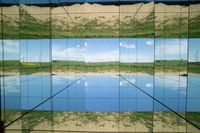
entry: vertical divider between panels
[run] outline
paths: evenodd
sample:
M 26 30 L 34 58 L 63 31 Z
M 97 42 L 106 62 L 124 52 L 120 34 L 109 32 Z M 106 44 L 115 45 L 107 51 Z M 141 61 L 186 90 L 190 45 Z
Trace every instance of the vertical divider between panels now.
M 181 42 L 182 38 L 181 40 L 182 36 L 181 23 L 181 8 L 183 7 L 180 7 L 179 14 L 179 24 L 178 22 L 179 26 L 179 34 L 178 32 L 179 36 L 178 34 L 179 38 L 179 53 L 178 62 L 179 60 L 178 68 L 179 66 L 178 71 L 178 75 L 179 73 L 178 80 L 178 90 L 177 94 L 178 92 L 177 101 L 178 99 L 177 104 L 177 108 L 176 106 L 177 110 L 177 113 L 181 112 L 179 111 L 180 99 L 180 88 L 181 90 L 180 86 L 181 82 L 180 84 L 181 76 L 180 78 L 181 72 L 181 44 L 182 46 Z M 179 131 L 179 126 L 178 119 L 180 119 L 178 116 L 176 120 L 177 124 L 177 131 Z
M 18 54 L 19 58 L 19 65 L 18 63 L 19 67 L 18 65 L 19 69 L 18 67 L 19 71 L 19 78 L 18 82 L 19 82 L 20 96 L 20 107 L 21 105 L 20 110 L 23 110 L 22 109 L 22 93 L 21 78 L 21 50 L 22 52 L 21 47 L 21 33 L 20 35 L 21 31 L 20 33 L 21 25 L 20 21 L 21 23 L 20 19 L 21 21 L 20 9 L 20 0 L 18 0 L 18 9 L 19 7 L 18 12 L 18 18 L 19 16 L 18 20 L 18 24 L 19 28 L 18 30 L 19 34 L 18 32 L 19 36 L 18 41 L 19 52 L 19 56 Z M 21 129 L 23 126 L 22 127 L 23 121 L 21 121 Z M 22 112 L 24 111 L 21 111 L 21 116 L 22 114 Z
M 52 64 L 53 66 L 52 60 L 53 62 L 52 57 L 52 33 L 53 35 L 52 30 L 52 5 L 51 0 L 49 0 L 49 6 L 50 4 L 49 13 L 49 32 L 50 32 L 49 36 L 50 34 L 49 39 L 49 69 L 50 85 L 50 96 L 54 95 L 53 94 L 53 81 L 52 74 L 53 76 L 52 71 L 52 66 L 53 68 Z M 53 133 L 54 131 L 54 108 L 53 97 L 50 102 L 51 106 L 50 105 L 51 109 L 51 121 L 52 119 L 51 124 L 51 132 Z
M 156 18 L 155 11 L 156 13 L 155 8 L 155 0 L 153 1 L 154 3 L 153 8 L 154 12 L 153 10 L 154 14 L 154 21 L 153 19 L 154 25 L 154 34 L 153 32 L 154 36 L 154 39 L 153 37 L 154 41 L 153 40 L 154 44 L 154 53 L 153 57 L 154 55 L 153 59 L 154 57 L 153 63 L 154 61 L 153 66 L 153 98 L 155 95 L 155 75 L 156 77 L 155 70 L 155 53 L 156 55 L 155 50 L 156 45 L 155 40 L 155 33 L 156 23 L 155 22 Z M 152 99 L 152 105 L 153 103 L 152 107 L 153 105 L 152 114 L 152 133 L 154 130 L 154 112 L 155 110 L 154 99 Z
M 137 14 L 139 12 L 141 5 L 140 6 L 137 10 L 134 17 L 135 17 L 135 27 L 136 29 L 135 30 L 136 34 L 135 32 L 136 40 L 135 38 L 136 45 L 135 49 L 136 47 L 136 64 L 138 63 L 138 21 L 136 24 Z M 135 110 L 137 114 L 138 112 L 138 90 L 136 90 L 136 110 Z M 136 79 L 135 82 L 136 86 L 138 83 L 137 66 L 138 65 L 135 65 L 135 69 L 134 67 L 135 71 L 136 69 L 135 74 Z M 135 126 L 135 133 L 137 130 L 137 126 Z
M 166 34 L 166 9 L 164 9 L 164 30 L 163 28 L 164 32 L 163 31 L 164 35 L 163 38 L 164 36 L 164 41 L 163 46 L 164 44 L 163 49 L 164 47 L 164 51 L 163 55 L 164 53 L 163 60 L 164 58 L 164 62 L 163 66 L 164 64 L 163 71 L 163 76 L 162 74 L 163 78 L 163 87 L 162 85 L 163 89 L 162 87 L 163 91 L 162 100 L 161 100 L 164 104 L 165 102 L 165 84 L 166 78 L 165 73 L 166 75 L 165 71 L 166 73 L 166 37 L 167 39 Z
M 4 60 L 3 62 L 3 19 L 2 14 L 3 10 L 2 5 L 2 0 L 0 0 L 1 4 L 0 2 L 1 10 L 0 8 L 1 12 L 1 15 L 0 13 L 1 17 L 1 23 L 0 21 L 1 25 L 1 32 L 0 30 L 1 34 L 1 51 L 0 51 L 2 55 L 0 56 L 2 56 L 1 61 L 1 66 L 2 66 L 0 71 L 3 71 L 1 72 L 0 87 L 0 131 L 3 133 L 4 133 L 4 116 L 1 115 L 4 114 L 5 111 L 3 110 L 2 105 L 4 105 L 4 103 L 1 103 L 5 101 L 3 100 L 2 102 L 2 91 L 4 88 L 2 84 L 2 76 L 4 79 L 4 74 L 3 69 L 4 65 L 3 64 Z
M 66 37 L 67 35 L 65 47 L 67 50 L 69 47 L 68 43 L 69 43 L 68 37 L 69 39 L 68 30 L 69 26 L 68 28 L 69 23 L 68 25 L 69 21 L 68 20 L 70 15 L 68 14 L 68 5 L 67 7 L 66 5 L 67 9 L 67 10 L 64 11 L 67 11 L 66 13 L 67 17 L 66 30 L 66 35 L 67 33 Z M 65 72 L 66 70 L 66 75 L 65 75 L 67 78 L 67 86 L 69 83 L 69 70 L 68 72 L 69 68 L 69 59 L 68 61 L 69 55 L 68 56 L 69 52 L 66 51 L 66 57 L 67 63 L 66 64 L 67 66 Z M 66 93 L 67 98 L 66 98 L 67 112 L 67 116 L 69 120 L 70 118 L 69 109 L 70 111 L 69 104 L 70 106 L 69 100 L 70 102 L 69 97 L 69 89 L 66 90 L 67 95 Z M 71 131 L 69 127 L 68 130 L 69 131 Z
M 188 22 L 188 26 L 187 29 L 188 27 L 187 36 L 187 75 L 186 90 L 186 95 L 185 110 L 186 114 L 185 115 L 186 120 L 188 116 L 187 110 L 188 112 L 188 105 L 187 107 L 188 101 L 188 90 L 189 84 L 188 86 L 189 80 L 189 76 L 188 78 L 189 74 L 189 71 L 188 73 L 189 69 L 189 47 L 190 49 L 189 45 L 189 41 L 190 33 L 189 34 L 190 28 L 189 29 L 190 23 L 190 1 L 192 0 L 189 0 L 188 9 L 188 19 L 187 24 Z M 188 132 L 188 123 L 186 123 L 186 132 Z
M 68 50 L 69 46 L 69 39 L 68 41 L 69 35 L 68 36 L 69 32 L 69 16 L 67 13 L 68 18 L 67 16 L 67 20 L 66 31 L 67 29 L 66 33 L 67 31 L 66 35 L 67 33 L 66 43 L 66 47 Z M 69 114 L 70 110 L 70 104 L 69 100 L 70 102 L 69 94 L 69 90 L 68 88 L 66 92 L 67 94 L 66 93 L 67 97 L 66 99 L 67 101 L 67 112 L 68 110 L 67 114 L 69 120 L 70 118 L 70 112 Z M 66 61 L 67 59 L 67 65 L 66 70 L 67 68 L 66 72 L 67 82 L 67 86 L 69 83 L 69 67 L 70 69 L 69 64 L 69 54 L 68 56 L 69 52 L 66 52 L 67 57 Z M 68 130 L 71 131 L 70 127 L 69 126 Z M 68 5 L 67 7 L 67 12 L 68 10 Z
M 120 59 L 121 55 L 120 45 L 121 39 L 121 21 L 120 16 L 121 18 L 121 12 L 120 7 L 121 9 L 120 5 L 121 6 L 120 0 L 118 1 L 119 5 L 118 3 L 119 7 L 119 13 L 118 11 L 119 15 L 118 13 L 119 17 L 118 24 L 119 28 L 118 26 L 119 29 L 118 34 L 119 40 L 118 44 L 119 50 L 118 55 L 119 53 L 118 57 L 119 55 L 119 62 L 118 60 L 119 65 L 118 68 L 119 74 L 117 75 L 120 75 L 121 73 L 121 63 Z M 120 119 L 121 115 L 120 102 L 121 101 L 120 96 L 120 90 L 121 86 L 120 85 L 120 81 L 121 77 L 119 76 L 118 76 L 119 80 L 118 78 L 119 81 L 118 86 L 118 91 L 119 95 L 118 93 L 119 96 L 118 101 L 119 99 L 118 103 L 119 101 L 118 105 L 119 107 L 118 112 L 119 110 L 118 114 L 119 112 L 118 117 L 119 117 L 118 122 L 118 133 L 120 130 Z
M 1 14 L 2 28 L 1 26 L 2 30 L 2 76 L 3 74 L 2 85 L 1 84 L 3 91 L 3 93 L 1 89 L 1 91 L 3 94 L 3 103 L 4 101 L 3 106 L 3 118 L 5 124 L 5 85 L 4 72 L 5 68 L 4 55 L 4 40 L 3 42 L 4 38 L 3 40 L 4 36 L 3 33 L 4 35 L 4 29 L 3 24 L 4 26 L 3 13 L 3 8 L 1 8 Z

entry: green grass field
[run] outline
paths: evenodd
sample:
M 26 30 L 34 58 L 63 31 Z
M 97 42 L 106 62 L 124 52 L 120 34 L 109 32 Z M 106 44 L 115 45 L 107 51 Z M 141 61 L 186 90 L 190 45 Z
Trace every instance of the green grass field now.
M 22 63 L 18 62 L 20 61 L 12 60 L 1 61 L 0 63 L 0 71 L 2 75 L 4 71 L 4 75 L 6 75 L 10 73 L 23 74 L 29 74 L 41 72 L 50 72 L 51 68 L 50 70 L 50 63 L 46 62 L 40 63 L 41 62 L 36 62 Z
M 24 74 L 28 74 L 44 72 L 48 73 L 53 72 L 73 72 L 77 73 L 96 72 L 100 72 L 102 73 L 107 72 L 120 73 L 118 72 L 124 73 L 122 72 L 131 73 L 140 72 L 154 75 L 154 71 L 161 72 L 165 71 L 166 72 L 183 72 L 187 73 L 187 69 L 189 73 L 200 74 L 200 63 L 187 63 L 187 61 L 183 60 L 178 61 L 178 60 L 169 61 L 165 60 L 166 61 L 162 60 L 157 61 L 154 63 L 129 63 L 109 62 L 90 63 L 86 63 L 82 61 L 52 61 L 52 63 L 48 62 L 21 62 L 14 60 L 9 60 L 2 62 L 1 60 L 0 65 L 0 71 L 2 75 L 4 70 L 4 75 L 11 72 L 15 73 Z

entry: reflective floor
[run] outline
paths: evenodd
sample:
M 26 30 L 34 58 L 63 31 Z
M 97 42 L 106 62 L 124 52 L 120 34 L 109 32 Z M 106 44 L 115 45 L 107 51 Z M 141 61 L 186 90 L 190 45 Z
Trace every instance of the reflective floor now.
M 200 127 L 199 120 L 200 104 L 199 106 L 200 98 L 196 94 L 200 93 L 198 88 L 200 79 L 200 76 L 191 76 L 187 77 L 181 76 L 152 76 L 148 75 L 144 76 L 139 75 L 131 76 L 99 75 L 91 76 L 62 76 L 56 75 L 52 76 L 46 75 L 21 75 L 19 80 L 17 76 L 10 76 L 4 77 L 6 89 L 4 95 L 4 119 L 6 128 L 6 132 L 76 132 L 80 131 L 91 132 L 192 132 L 197 133 L 199 132 L 198 128 Z

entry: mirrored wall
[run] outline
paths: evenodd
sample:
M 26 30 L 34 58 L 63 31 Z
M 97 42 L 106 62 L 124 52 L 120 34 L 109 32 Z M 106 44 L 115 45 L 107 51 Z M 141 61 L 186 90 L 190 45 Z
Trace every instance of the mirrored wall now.
M 181 133 L 185 132 L 194 133 L 200 133 L 200 83 L 200 2 L 197 0 L 1 0 L 0 13 L 0 53 L 1 121 L 3 121 L 5 131 L 9 133 L 16 132 L 22 133 L 56 132 L 54 133 L 69 132 L 162 132 Z

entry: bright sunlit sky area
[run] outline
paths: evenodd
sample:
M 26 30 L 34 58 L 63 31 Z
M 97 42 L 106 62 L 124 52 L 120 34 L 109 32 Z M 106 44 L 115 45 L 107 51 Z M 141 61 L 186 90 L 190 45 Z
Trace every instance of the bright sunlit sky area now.
M 46 62 L 50 61 L 51 53 L 52 52 L 52 60 L 71 60 L 75 61 L 96 62 L 109 62 L 113 61 L 130 62 L 153 62 L 155 53 L 155 60 L 177 60 L 181 59 L 185 60 L 187 59 L 188 41 L 187 39 L 162 39 L 140 38 L 126 38 L 122 39 L 116 38 L 108 38 L 104 39 L 95 38 L 91 39 L 52 39 L 52 51 L 50 49 L 50 40 L 48 39 L 34 40 L 36 39 L 30 40 L 3 40 L 4 46 L 4 60 L 21 60 L 21 62 Z M 199 61 L 200 51 L 199 39 L 189 39 L 189 61 L 194 62 Z
M 83 60 L 86 62 L 108 62 L 119 61 L 119 60 L 123 62 L 153 62 L 154 60 L 154 43 L 153 39 L 121 39 L 115 38 L 99 39 L 95 38 L 97 39 L 72 39 L 64 40 L 58 40 L 54 43 L 53 44 L 53 60 L 79 60 L 77 61 Z M 132 57 L 137 57 L 137 61 L 135 58 Z M 81 59 L 80 57 L 85 57 Z

